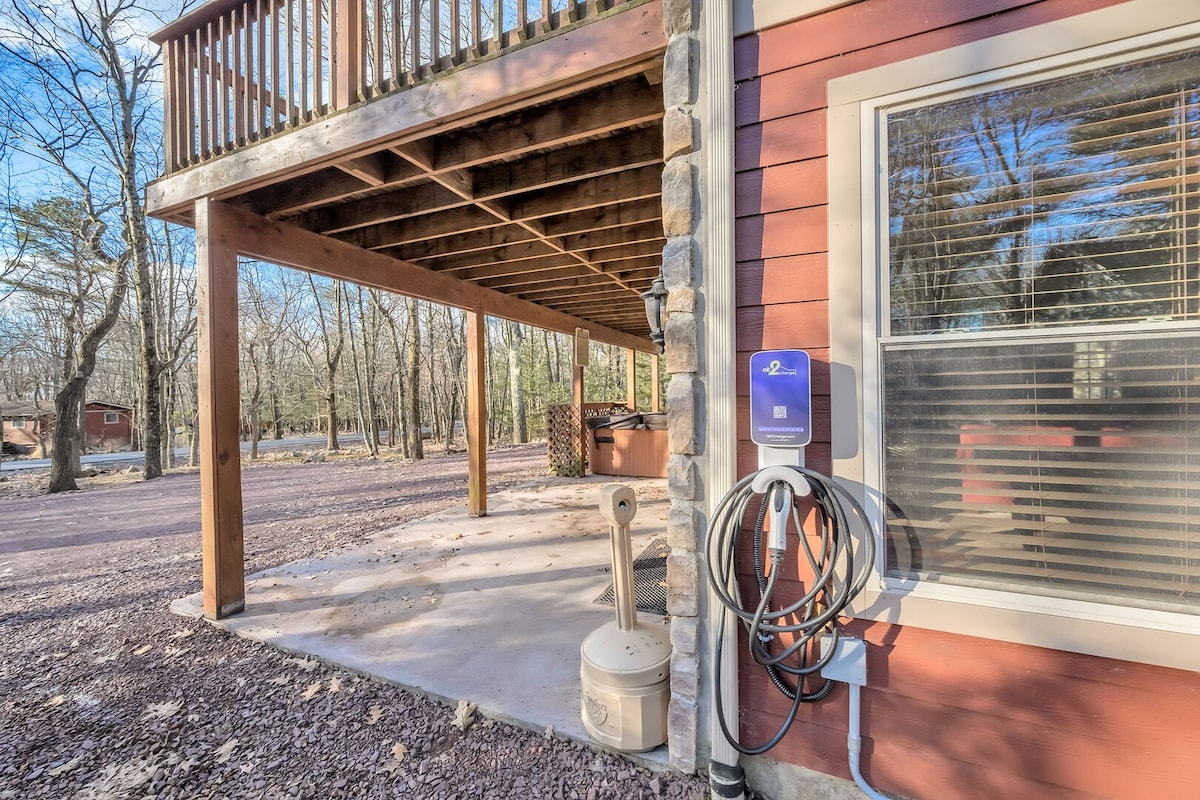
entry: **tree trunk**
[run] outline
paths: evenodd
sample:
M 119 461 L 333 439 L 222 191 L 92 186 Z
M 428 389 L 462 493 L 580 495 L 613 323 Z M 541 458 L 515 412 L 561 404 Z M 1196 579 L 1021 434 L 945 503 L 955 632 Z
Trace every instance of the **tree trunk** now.
M 380 433 L 378 408 L 375 397 L 377 378 L 377 367 L 375 355 L 377 349 L 378 331 L 378 317 L 373 306 L 369 316 L 363 301 L 363 289 L 358 287 L 357 300 L 362 348 L 362 380 L 360 393 L 362 397 L 360 404 L 364 439 L 372 456 L 377 456 L 379 452 Z M 349 307 L 349 297 L 346 303 Z
M 345 297 L 346 315 L 351 354 L 352 369 L 354 376 L 356 399 L 356 406 L 359 424 L 359 428 L 368 451 L 373 456 L 378 456 L 378 440 L 374 437 L 368 422 L 368 412 L 367 407 L 369 403 L 366 396 L 359 354 L 355 336 L 350 298 L 347 292 Z M 360 312 L 359 327 L 361 332 L 365 324 L 361 314 L 361 303 L 359 307 Z M 359 296 L 361 301 L 361 287 Z
M 279 384 L 279 367 L 275 343 L 273 336 L 267 341 L 266 350 L 267 367 L 269 371 L 267 392 L 270 406 L 272 438 L 277 441 L 283 439 L 282 420 L 282 413 L 278 388 Z
M 78 401 L 77 431 L 76 446 L 70 450 L 72 468 L 77 476 L 82 470 L 81 457 L 87 446 L 86 433 L 86 408 L 87 404 L 86 395 L 86 380 L 83 391 Z
M 429 395 L 431 441 L 445 443 L 446 439 L 443 434 L 444 418 L 444 408 L 441 402 L 436 382 L 430 380 L 428 385 Z
M 422 437 L 420 409 L 419 352 L 421 344 L 419 313 L 419 301 L 409 297 L 407 305 L 409 321 L 409 335 L 406 346 L 408 380 L 407 384 L 408 414 L 408 456 L 416 461 L 424 458 Z
M 458 316 L 451 308 L 446 308 L 445 313 L 447 333 L 447 349 L 450 360 L 450 384 L 448 388 L 450 397 L 447 412 L 447 451 L 455 440 L 456 422 L 461 416 L 465 433 L 467 421 L 465 412 L 466 404 L 463 390 L 466 352 L 465 314 Z
M 388 404 L 388 447 L 394 447 L 396 443 L 395 437 L 397 425 L 397 415 L 395 383 L 395 375 L 389 379 Z
M 123 166 L 125 235 L 130 250 L 135 284 L 140 336 L 143 383 L 141 396 L 142 414 L 142 447 L 144 454 L 144 479 L 152 479 L 162 475 L 162 432 L 161 382 L 163 367 L 158 351 L 156 320 L 155 288 L 151 270 L 148 243 L 149 239 L 141 195 L 137 182 L 138 164 L 131 156 Z M 135 137 L 130 129 L 127 133 L 127 142 Z M 131 106 L 125 109 L 127 117 L 134 111 Z
M 106 300 L 105 313 L 82 338 L 71 375 L 55 398 L 56 418 L 53 440 L 51 475 L 48 491 L 52 493 L 77 489 L 75 478 L 79 468 L 79 453 L 81 437 L 79 410 L 86 397 L 87 382 L 95 370 L 97 350 L 117 321 L 128 288 L 129 278 L 123 264 L 115 267 L 114 284 Z
M 199 446 L 198 415 L 193 413 L 189 429 L 189 450 L 188 465 L 196 468 L 199 464 Z
M 380 420 L 382 416 L 377 396 L 379 367 L 378 362 L 380 327 L 380 320 L 377 306 L 372 305 L 369 315 L 364 307 L 360 289 L 359 298 L 359 307 L 360 317 L 363 321 L 363 348 L 364 386 L 366 394 L 367 429 L 372 440 L 371 450 L 374 455 L 378 454 L 378 445 L 381 439 Z
M 523 388 L 523 382 L 521 358 L 521 347 L 523 340 L 523 335 L 519 325 L 508 321 L 507 325 L 509 334 L 508 342 L 509 384 L 512 409 L 514 443 L 526 443 L 529 439 L 525 395 Z
M 284 438 L 283 428 L 282 411 L 278 392 L 273 386 L 270 396 L 272 419 L 273 439 L 278 441 Z
M 162 388 L 163 392 L 162 405 L 165 421 L 165 429 L 162 441 L 162 463 L 165 468 L 175 467 L 174 450 L 174 425 L 175 403 L 174 380 L 168 371 L 168 380 L 163 381 Z
M 259 365 L 257 359 L 257 347 L 252 341 L 248 347 L 247 355 L 253 380 L 248 404 L 248 424 L 250 431 L 251 442 L 250 457 L 253 461 L 257 459 L 261 432 L 261 415 L 260 411 L 261 399 L 261 378 Z
M 403 377 L 400 372 L 403 362 L 402 350 L 396 323 L 391 313 L 383 308 L 380 293 L 372 291 L 370 295 L 377 310 L 386 321 L 388 327 L 395 371 L 393 375 L 395 383 L 393 391 L 389 392 L 390 402 L 392 409 L 392 422 L 389 434 L 389 444 L 394 447 L 399 440 L 405 458 L 410 456 L 405 400 L 405 390 Z
M 257 403 L 253 403 L 248 416 L 248 424 L 250 428 L 251 438 L 250 459 L 257 460 L 259 452 L 260 430 L 260 415 Z
M 561 365 L 562 359 L 560 351 L 559 335 L 555 332 L 551 337 L 553 344 L 553 350 L 554 354 L 553 363 L 553 374 L 555 384 L 561 384 L 563 379 L 562 376 Z
M 486 389 L 484 395 L 487 402 L 487 439 L 490 443 L 498 440 L 504 429 L 504 424 L 503 420 L 507 418 L 502 402 L 507 402 L 507 398 L 500 398 L 496 388 L 497 377 L 496 375 L 497 367 L 495 358 L 485 358 Z M 485 349 L 489 352 L 495 352 L 496 346 L 492 339 L 493 329 L 491 325 L 487 326 Z
M 321 330 L 325 357 L 326 378 L 325 395 L 327 430 L 327 449 L 331 451 L 339 451 L 336 377 L 344 343 L 344 324 L 341 305 L 342 285 L 340 281 L 333 281 L 333 304 L 336 326 L 336 342 L 331 340 L 330 332 L 322 302 L 313 277 L 309 273 L 308 278 Z
M 190 385 L 192 405 L 191 406 L 192 412 L 190 419 L 188 443 L 189 448 L 188 465 L 196 468 L 199 464 L 199 450 L 198 411 L 199 401 L 197 384 L 194 382 Z
M 80 430 L 80 408 L 86 393 L 87 379 L 79 374 L 67 383 L 55 397 L 55 420 L 52 435 L 52 452 L 50 477 L 48 492 L 53 493 L 77 490 L 76 476 L 79 470 Z
M 326 409 L 327 443 L 327 449 L 330 451 L 337 451 L 340 449 L 338 439 L 338 428 L 339 422 L 336 405 L 336 388 L 331 384 L 327 384 L 325 397 Z

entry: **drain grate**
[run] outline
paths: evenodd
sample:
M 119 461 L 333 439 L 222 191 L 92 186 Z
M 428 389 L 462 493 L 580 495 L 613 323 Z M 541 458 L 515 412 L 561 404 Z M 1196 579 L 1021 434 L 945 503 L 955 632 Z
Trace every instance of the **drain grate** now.
M 633 574 L 637 609 L 643 612 L 663 615 L 667 615 L 666 568 L 666 560 L 670 550 L 666 539 L 655 539 L 633 560 Z M 597 604 L 615 606 L 615 598 L 614 589 L 610 581 L 609 587 L 593 602 Z

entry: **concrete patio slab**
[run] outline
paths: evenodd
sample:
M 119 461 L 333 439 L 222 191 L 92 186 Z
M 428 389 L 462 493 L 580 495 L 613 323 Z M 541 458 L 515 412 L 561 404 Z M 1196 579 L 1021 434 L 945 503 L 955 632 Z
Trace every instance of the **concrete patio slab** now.
M 552 726 L 556 733 L 590 742 L 580 717 L 579 647 L 585 636 L 614 617 L 614 608 L 593 603 L 611 582 L 608 527 L 598 511 L 599 491 L 614 478 L 592 476 L 582 479 L 547 478 L 490 496 L 488 517 L 470 518 L 463 507 L 401 526 L 366 545 L 258 573 L 248 578 L 245 612 L 214 624 L 239 635 L 383 679 L 453 704 L 463 699 L 476 704 L 482 714 L 538 730 Z M 665 535 L 668 504 L 665 480 L 623 479 L 637 494 L 639 510 L 631 527 L 635 557 L 654 539 Z M 173 602 L 172 611 L 194 617 L 203 615 L 200 593 Z M 637 759 L 653 767 L 667 764 L 665 746 Z M 657 615 L 640 615 L 647 624 L 667 624 Z

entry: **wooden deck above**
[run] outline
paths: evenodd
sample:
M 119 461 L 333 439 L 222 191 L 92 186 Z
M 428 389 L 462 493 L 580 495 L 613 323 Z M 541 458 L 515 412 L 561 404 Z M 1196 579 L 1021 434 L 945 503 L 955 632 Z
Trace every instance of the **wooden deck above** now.
M 193 225 L 195 202 L 203 198 L 218 201 L 243 218 L 248 237 L 228 245 L 264 260 L 285 262 L 278 245 L 291 239 L 322 250 L 327 268 L 295 258 L 292 265 L 556 330 L 586 327 L 597 340 L 650 351 L 642 292 L 649 287 L 661 264 L 662 54 L 665 47 L 660 0 L 544 1 L 539 20 L 511 12 L 513 28 L 497 36 L 474 0 L 426 4 L 398 0 L 335 2 L 322 18 L 301 0 L 216 0 L 157 33 L 167 64 L 168 174 L 147 188 L 149 213 Z M 415 18 L 439 31 L 395 40 L 391 21 Z M 453 6 L 454 17 L 439 20 L 437 10 Z M 276 245 L 255 246 L 267 235 Z

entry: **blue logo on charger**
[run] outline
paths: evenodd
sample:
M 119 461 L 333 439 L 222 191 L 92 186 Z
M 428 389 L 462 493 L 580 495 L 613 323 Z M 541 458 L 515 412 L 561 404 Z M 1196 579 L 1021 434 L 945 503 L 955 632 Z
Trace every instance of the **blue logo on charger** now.
M 774 376 L 779 375 L 794 376 L 798 374 L 798 370 L 791 368 L 783 367 L 780 360 L 776 359 L 771 361 L 769 365 L 762 370 L 765 374 Z

